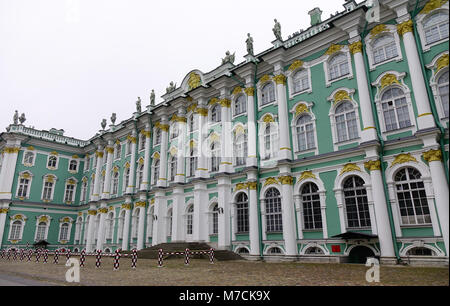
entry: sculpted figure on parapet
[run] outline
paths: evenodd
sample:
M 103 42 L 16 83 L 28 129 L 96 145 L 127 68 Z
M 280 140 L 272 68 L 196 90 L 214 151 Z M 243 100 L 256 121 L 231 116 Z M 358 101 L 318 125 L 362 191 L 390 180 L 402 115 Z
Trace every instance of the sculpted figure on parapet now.
M 274 36 L 275 34 L 276 39 L 282 41 L 281 30 L 281 24 L 276 20 L 278 19 L 274 19 L 275 24 L 273 30 Z

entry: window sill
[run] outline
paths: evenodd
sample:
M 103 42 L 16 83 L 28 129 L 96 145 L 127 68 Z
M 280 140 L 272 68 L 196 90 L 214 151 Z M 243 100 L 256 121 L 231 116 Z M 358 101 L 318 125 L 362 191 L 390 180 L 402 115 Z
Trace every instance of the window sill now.
M 400 128 L 399 128 L 387 131 L 383 131 L 383 135 L 386 136 L 388 136 L 399 133 L 412 130 L 415 126 L 413 125 L 411 125 L 406 127 Z
M 315 229 L 305 229 L 301 230 L 305 233 L 306 232 L 308 233 L 321 232 L 319 233 L 323 232 L 323 228 L 319 228 Z
M 430 223 L 428 224 L 422 224 L 406 225 L 402 225 L 401 223 L 400 227 L 403 228 L 409 229 L 412 228 L 431 228 L 432 226 L 432 224 Z

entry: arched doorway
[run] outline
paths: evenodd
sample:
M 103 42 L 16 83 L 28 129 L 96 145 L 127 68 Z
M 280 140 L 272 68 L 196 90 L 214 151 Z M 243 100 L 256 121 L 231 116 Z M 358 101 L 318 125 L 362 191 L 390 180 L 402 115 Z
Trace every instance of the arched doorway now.
M 366 263 L 368 257 L 375 257 L 375 255 L 373 251 L 369 248 L 365 246 L 357 246 L 353 248 L 352 248 L 349 254 L 349 263 L 353 263 L 364 264 Z

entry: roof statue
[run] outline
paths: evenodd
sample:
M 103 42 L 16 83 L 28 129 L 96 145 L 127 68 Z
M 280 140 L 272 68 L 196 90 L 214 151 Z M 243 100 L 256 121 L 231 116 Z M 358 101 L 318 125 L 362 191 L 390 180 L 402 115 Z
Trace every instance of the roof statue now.
M 107 120 L 105 119 L 103 119 L 101 123 L 101 126 L 104 131 L 107 123 Z
M 18 116 L 18 111 L 16 110 L 14 115 L 13 117 L 13 121 L 16 126 L 18 124 L 19 114 Z
M 279 22 L 278 23 L 277 19 L 274 19 L 275 24 L 273 30 L 273 32 L 277 40 L 282 41 L 283 41 L 281 34 L 281 26 Z
M 150 105 L 153 106 L 155 105 L 155 93 L 153 88 L 150 96 Z
M 26 120 L 25 114 L 23 112 L 19 118 L 20 123 L 23 124 Z
M 253 39 L 250 34 L 251 33 L 248 33 L 248 37 L 246 41 L 247 47 L 247 53 L 252 56 L 254 56 L 253 43 Z
M 142 112 L 141 105 L 141 100 L 139 96 L 138 99 L 136 102 L 136 110 L 139 114 L 140 113 Z
M 233 64 L 235 60 L 235 54 L 234 52 L 231 56 L 230 51 L 226 51 L 226 55 L 225 58 L 222 59 L 222 65 L 229 62 Z
M 166 93 L 170 93 L 174 91 L 175 91 L 176 87 L 176 82 L 175 85 L 173 81 L 171 81 L 169 85 L 170 86 L 166 88 Z
M 110 119 L 113 125 L 114 125 L 117 118 L 116 115 L 116 113 L 112 113 L 112 115 Z

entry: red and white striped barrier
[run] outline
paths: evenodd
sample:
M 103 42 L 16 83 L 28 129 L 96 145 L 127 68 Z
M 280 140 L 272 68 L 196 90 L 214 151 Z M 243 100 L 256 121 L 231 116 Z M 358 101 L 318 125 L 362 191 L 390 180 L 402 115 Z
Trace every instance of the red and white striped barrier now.
M 158 250 L 158 267 L 162 267 L 163 265 L 163 256 L 166 255 L 185 255 L 185 265 L 189 265 L 191 255 L 205 254 L 209 254 L 210 263 L 214 265 L 214 250 L 212 247 L 210 250 L 206 251 L 192 251 L 188 249 L 187 249 L 183 252 L 165 252 L 161 249 Z

